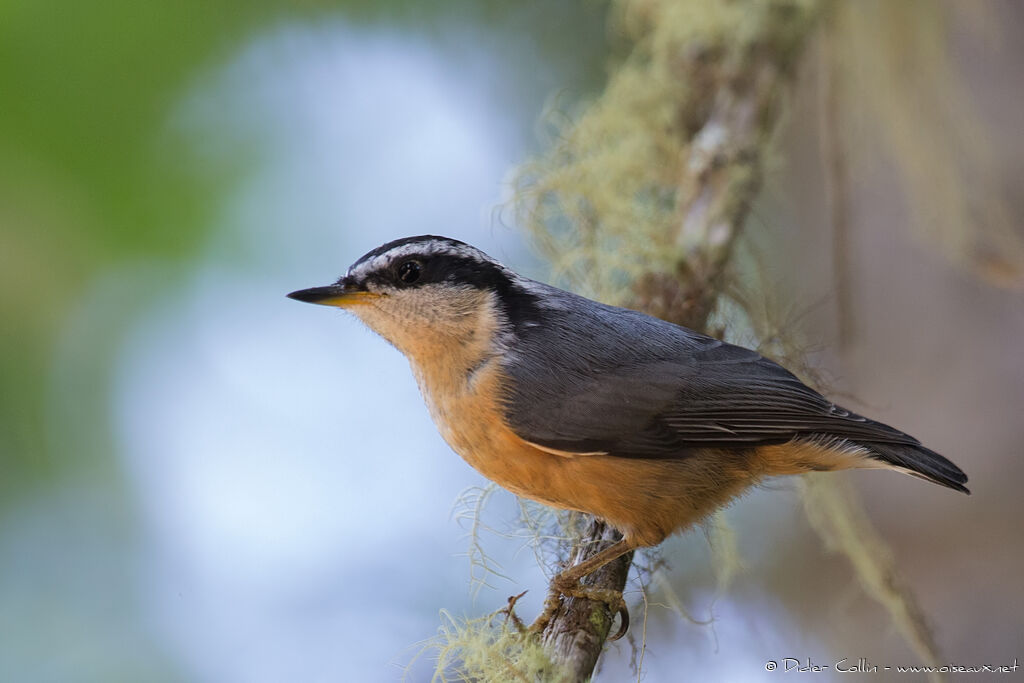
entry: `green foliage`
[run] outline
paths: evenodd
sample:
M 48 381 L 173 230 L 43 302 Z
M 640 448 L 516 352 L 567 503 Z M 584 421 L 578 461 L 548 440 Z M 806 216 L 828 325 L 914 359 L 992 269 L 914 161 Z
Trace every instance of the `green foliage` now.
M 138 3 L 121 0 L 105 3 L 14 0 L 0 4 L 0 93 L 4 93 L 0 130 L 0 316 L 9 322 L 0 338 L 0 375 L 4 377 L 0 399 L 0 467 L 4 470 L 0 499 L 10 503 L 14 488 L 60 474 L 72 461 L 79 467 L 97 468 L 95 443 L 105 419 L 100 402 L 90 401 L 92 436 L 77 434 L 77 452 L 57 455 L 47 431 L 62 431 L 46 404 L 54 349 L 66 331 L 69 314 L 83 304 L 83 297 L 103 270 L 140 256 L 156 263 L 189 255 L 210 228 L 214 197 L 227 178 L 215 178 L 197 168 L 186 147 L 169 133 L 169 120 L 194 71 L 229 47 L 267 13 L 265 4 L 218 2 Z M 121 326 L 95 320 L 86 337 L 75 341 L 88 369 L 81 396 L 101 396 L 117 342 L 110 336 Z M 126 320 L 139 302 L 127 293 L 118 320 Z

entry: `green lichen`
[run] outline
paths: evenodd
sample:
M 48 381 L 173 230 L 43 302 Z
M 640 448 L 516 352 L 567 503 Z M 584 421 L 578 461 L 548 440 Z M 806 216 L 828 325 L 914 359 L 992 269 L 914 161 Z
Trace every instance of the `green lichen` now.
M 689 255 L 705 246 L 710 232 L 681 230 L 683 210 L 694 199 L 695 183 L 728 163 L 712 216 L 742 216 L 758 181 L 756 166 L 743 158 L 703 159 L 694 154 L 694 138 L 712 105 L 708 95 L 729 79 L 744 77 L 743 61 L 770 45 L 778 62 L 790 64 L 824 3 L 813 0 L 674 0 L 623 0 L 613 5 L 615 31 L 632 41 L 633 49 L 611 73 L 605 92 L 552 128 L 548 153 L 523 167 L 516 180 L 516 212 L 550 262 L 557 282 L 609 303 L 627 302 L 637 284 L 647 279 L 668 281 L 694 275 Z M 890 555 L 853 496 L 816 477 L 803 491 L 806 513 L 826 544 L 844 552 L 868 593 L 884 605 L 901 634 L 929 659 L 934 659 L 934 645 L 912 596 L 897 579 Z M 772 287 L 760 281 L 759 257 L 747 242 L 737 256 L 731 242 L 722 250 L 731 260 L 725 276 L 716 280 L 709 327 L 799 369 L 803 353 L 789 333 L 796 313 L 771 300 Z M 955 253 L 978 252 L 963 235 L 968 207 L 962 187 L 963 169 L 923 137 L 928 125 L 916 117 L 926 107 L 907 107 L 908 97 L 893 91 L 885 100 L 868 102 L 886 129 L 908 182 L 920 196 L 936 199 L 927 212 L 946 214 L 937 231 L 957 222 L 960 233 L 935 239 Z M 445 614 L 440 636 L 430 647 L 437 653 L 437 680 L 558 680 L 540 645 L 492 619 L 458 621 Z M 934 26 L 926 26 L 927 36 L 916 37 L 915 13 L 934 14 L 934 3 L 867 1 L 860 3 L 830 3 L 832 29 L 840 33 L 839 57 L 848 59 L 855 48 L 870 60 L 886 58 L 886 48 L 868 55 L 858 40 L 888 41 L 888 55 L 906 48 L 934 56 Z M 524 505 L 522 538 L 529 539 L 543 567 L 554 567 L 580 529 L 572 516 L 537 512 Z M 719 515 L 707 526 L 720 592 L 741 568 L 735 536 Z M 480 548 L 479 510 L 487 495 L 475 497 L 469 520 L 474 566 L 494 572 Z M 1017 259 L 1015 242 L 997 229 L 987 239 Z M 761 165 L 769 158 L 770 124 L 758 142 Z M 667 602 L 685 616 L 685 609 L 672 591 L 663 591 Z M 888 89 L 917 77 L 920 71 L 888 80 Z M 647 575 L 666 589 L 663 571 Z M 607 628 L 602 614 L 593 613 L 594 626 Z
M 437 662 L 432 680 L 436 683 L 447 683 L 451 681 L 480 682 L 515 681 L 532 682 L 539 681 L 562 683 L 570 680 L 564 671 L 551 662 L 536 635 L 523 633 L 501 614 L 497 613 L 476 619 L 458 618 L 443 610 L 441 614 L 442 623 L 436 636 L 427 641 L 407 668 L 407 673 L 419 657 L 432 657 Z
M 591 624 L 598 633 L 607 633 L 610 628 L 610 625 L 605 615 L 605 611 L 602 609 L 592 609 L 589 618 Z
M 737 73 L 738 65 L 763 44 L 781 53 L 791 49 L 806 31 L 819 3 L 812 0 L 749 0 L 742 2 L 707 2 L 703 0 L 664 2 L 649 0 L 615 4 L 615 27 L 634 41 L 635 48 L 610 77 L 605 92 L 566 125 L 553 128 L 549 154 L 523 167 L 517 181 L 517 205 L 526 225 L 551 264 L 556 280 L 610 303 L 623 303 L 632 283 L 652 273 L 674 274 L 690 250 L 679 228 L 681 210 L 692 200 L 692 136 L 702 125 L 712 104 L 708 95 Z M 750 184 L 749 168 L 737 163 L 726 182 L 739 185 Z M 741 193 L 729 192 L 720 195 L 730 202 Z M 714 209 L 717 214 L 731 209 L 725 206 Z

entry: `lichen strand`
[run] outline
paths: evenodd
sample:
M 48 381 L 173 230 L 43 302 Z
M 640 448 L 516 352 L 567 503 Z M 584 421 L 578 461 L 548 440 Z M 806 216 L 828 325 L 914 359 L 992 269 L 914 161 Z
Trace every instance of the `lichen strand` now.
M 419 657 L 431 655 L 436 658 L 435 672 L 432 681 L 436 683 L 447 683 L 451 681 L 509 681 L 567 683 L 573 679 L 563 668 L 552 662 L 536 636 L 521 632 L 499 614 L 475 619 L 461 619 L 442 611 L 442 623 L 437 636 L 425 643 L 417 656 L 406 668 L 407 675 Z
M 608 302 L 624 304 L 694 328 L 706 329 L 715 312 L 722 301 L 721 293 L 735 288 L 726 266 L 746 216 L 761 183 L 761 174 L 784 88 L 823 4 L 815 1 L 755 0 L 713 3 L 702 0 L 635 0 L 616 3 L 617 27 L 637 45 L 611 77 L 606 92 L 568 127 L 556 130 L 551 153 L 524 169 L 517 184 L 520 212 L 562 283 Z M 872 592 L 887 606 L 902 633 L 924 651 L 932 650 L 918 619 L 905 616 L 914 613 L 912 596 L 899 589 Z M 888 575 L 883 563 L 858 562 L 860 543 L 844 543 L 838 538 L 867 586 L 872 575 Z M 848 520 L 856 516 L 855 502 L 830 518 Z M 768 336 L 753 341 L 786 348 L 788 344 Z M 821 532 L 827 539 L 843 536 L 826 529 Z M 741 311 L 754 318 L 757 311 Z
M 672 291 L 681 267 L 689 268 L 700 290 L 710 290 L 735 237 L 736 228 L 759 186 L 759 156 L 774 123 L 778 76 L 791 68 L 819 6 L 815 0 L 749 0 L 745 2 L 710 3 L 699 0 L 676 1 L 642 0 L 615 5 L 615 27 L 636 42 L 634 50 L 611 76 L 605 93 L 568 127 L 553 131 L 555 143 L 547 156 L 525 167 L 517 180 L 519 207 L 537 243 L 550 259 L 559 281 L 610 303 L 640 306 L 649 302 L 687 300 L 698 318 L 707 318 L 709 293 Z
M 829 22 L 830 51 L 841 110 L 835 134 L 841 138 L 845 156 L 857 174 L 887 161 L 904 183 L 913 225 L 923 242 L 992 285 L 1015 289 L 1024 288 L 1024 240 L 1013 220 L 995 149 L 997 144 L 987 129 L 971 87 L 960 73 L 956 49 L 950 38 L 952 19 L 967 27 L 993 26 L 997 16 L 993 2 L 938 3 L 931 0 L 833 2 Z M 996 42 L 1001 38 L 995 30 L 989 38 Z

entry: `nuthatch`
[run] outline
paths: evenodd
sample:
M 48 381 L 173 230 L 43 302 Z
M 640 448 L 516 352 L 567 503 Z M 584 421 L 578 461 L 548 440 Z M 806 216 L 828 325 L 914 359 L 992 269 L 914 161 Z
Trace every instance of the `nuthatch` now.
M 346 308 L 406 355 L 435 423 L 449 445 L 484 476 L 516 494 L 555 507 L 586 512 L 606 520 L 624 535 L 621 541 L 558 575 L 553 582 L 556 592 L 579 594 L 578 579 L 634 548 L 657 545 L 668 536 L 693 525 L 766 476 L 855 468 L 883 468 L 907 473 L 968 494 L 967 477 L 956 465 L 905 433 L 839 407 L 804 384 L 784 368 L 754 352 L 632 310 L 610 306 L 519 276 L 470 245 L 444 237 L 420 236 L 392 241 L 365 254 L 335 284 L 290 293 L 291 299 Z

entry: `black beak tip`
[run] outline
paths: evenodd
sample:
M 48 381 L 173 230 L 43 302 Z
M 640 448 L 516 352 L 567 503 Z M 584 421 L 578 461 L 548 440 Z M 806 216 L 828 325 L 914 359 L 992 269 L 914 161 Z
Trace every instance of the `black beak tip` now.
M 326 287 L 316 287 L 307 289 L 297 290 L 287 294 L 286 296 L 291 299 L 302 302 L 311 303 L 315 303 L 326 298 L 332 294 L 332 288 Z

